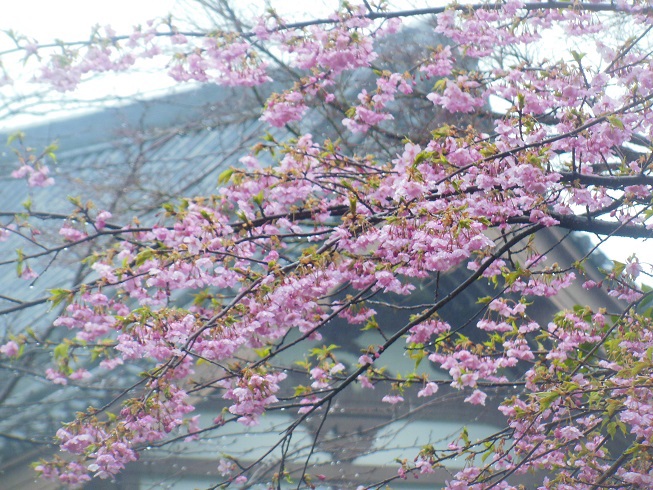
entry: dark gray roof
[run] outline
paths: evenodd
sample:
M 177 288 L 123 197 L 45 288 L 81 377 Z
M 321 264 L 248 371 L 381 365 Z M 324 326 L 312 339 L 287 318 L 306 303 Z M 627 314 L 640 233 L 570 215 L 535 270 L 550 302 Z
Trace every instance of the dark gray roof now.
M 6 177 L 17 165 L 17 159 L 8 148 L 0 158 L 0 211 L 20 212 L 27 195 L 33 202 L 31 210 L 67 214 L 74 209 L 66 196 L 78 196 L 84 203 L 91 199 L 98 209 L 109 209 L 121 224 L 136 216 L 154 221 L 161 204 L 180 197 L 211 193 L 215 189 L 218 176 L 226 167 L 234 164 L 261 135 L 261 124 L 245 93 L 208 87 L 151 101 L 143 101 L 61 121 L 55 121 L 25 129 L 25 144 L 34 147 L 37 152 L 54 141 L 58 141 L 57 165 L 50 165 L 56 184 L 52 187 L 29 189 L 24 181 Z M 88 390 L 81 382 L 79 386 L 55 387 L 42 379 L 43 366 L 50 364 L 50 358 L 41 354 L 22 359 L 14 365 L 5 360 L 0 361 L 0 434 L 8 434 L 12 438 L 0 437 L 0 462 L 33 446 L 18 439 L 22 438 L 48 441 L 62 421 L 70 419 L 71 414 L 101 400 L 109 394 L 114 383 L 113 374 L 107 375 Z M 85 246 L 59 252 L 56 263 L 50 264 L 51 255 L 27 261 L 40 276 L 35 283 L 16 279 L 15 264 L 0 265 L 0 311 L 17 306 L 16 301 L 33 301 L 43 297 L 48 288 L 70 288 L 89 272 L 79 265 L 79 259 L 90 250 Z M 51 322 L 55 315 L 46 303 L 0 316 L 0 344 L 7 342 L 9 334 L 18 334 L 30 327 L 40 339 L 55 340 L 66 334 L 65 329 L 51 329 Z M 9 240 L 0 244 L 0 263 L 16 258 L 15 248 L 21 248 L 26 255 L 41 252 L 41 248 L 27 239 L 12 235 Z M 43 235 L 57 233 L 61 220 L 35 221 Z M 0 223 L 6 225 L 15 220 L 10 216 L 0 216 Z

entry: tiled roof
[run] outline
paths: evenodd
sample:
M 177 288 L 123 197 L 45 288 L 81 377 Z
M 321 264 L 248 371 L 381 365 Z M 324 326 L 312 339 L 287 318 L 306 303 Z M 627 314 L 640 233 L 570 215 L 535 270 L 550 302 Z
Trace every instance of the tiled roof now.
M 38 150 L 55 140 L 59 142 L 56 165 L 51 165 L 56 185 L 40 189 L 28 189 L 23 181 L 5 177 L 16 167 L 16 159 L 8 148 L 0 158 L 0 211 L 20 211 L 27 196 L 33 201 L 32 211 L 68 214 L 74 209 L 66 196 L 80 197 L 82 202 L 93 201 L 98 209 L 110 209 L 119 223 L 136 216 L 153 221 L 161 204 L 179 197 L 214 192 L 219 174 L 227 167 L 234 164 L 260 136 L 261 126 L 254 111 L 248 109 L 241 93 L 238 97 L 217 88 L 206 87 L 200 90 L 179 94 L 155 101 L 147 101 L 26 129 L 26 143 Z M 48 441 L 62 421 L 70 418 L 73 412 L 101 402 L 111 391 L 114 374 L 107 375 L 92 388 L 54 386 L 41 377 L 51 359 L 41 354 L 12 366 L 0 360 L 0 395 L 10 393 L 0 403 L 0 434 L 10 434 L 12 438 L 0 437 L 0 462 L 31 447 L 15 438 Z M 62 250 L 50 265 L 51 254 L 28 263 L 40 275 L 35 284 L 15 278 L 15 264 L 1 265 L 0 310 L 16 307 L 17 303 L 6 298 L 29 302 L 44 297 L 45 290 L 53 288 L 70 288 L 89 272 L 79 266 L 80 255 L 89 252 L 86 246 L 79 250 Z M 47 331 L 48 339 L 54 340 L 67 333 L 50 327 L 54 314 L 45 303 L 0 317 L 0 343 L 4 343 L 9 333 L 17 334 L 31 327 L 41 338 Z M 29 241 L 13 235 L 9 240 L 0 244 L 0 263 L 16 258 L 15 248 L 21 248 L 26 255 L 43 250 Z M 61 221 L 35 221 L 44 234 L 56 234 Z M 6 226 L 12 219 L 5 215 L 0 222 Z

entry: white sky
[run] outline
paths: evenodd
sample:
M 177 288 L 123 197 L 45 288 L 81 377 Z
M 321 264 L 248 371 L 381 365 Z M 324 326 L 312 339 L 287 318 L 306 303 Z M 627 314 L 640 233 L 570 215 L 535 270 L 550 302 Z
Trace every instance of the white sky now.
M 41 44 L 48 44 L 57 40 L 78 41 L 87 39 L 93 27 L 110 25 L 118 34 L 129 34 L 135 25 L 144 24 L 149 20 L 166 17 L 170 14 L 176 19 L 206 19 L 196 0 L 15 0 L 10 8 L 6 8 L 0 17 L 0 52 L 15 48 L 15 43 L 2 32 L 13 31 Z M 174 87 L 178 89 L 190 88 L 191 85 L 179 85 L 159 70 L 147 72 L 148 63 L 140 62 L 142 73 L 137 76 L 129 75 L 103 75 L 101 79 L 81 84 L 75 92 L 66 97 L 84 100 L 95 100 L 104 95 L 111 97 L 155 96 Z M 325 16 L 338 8 L 338 0 L 310 0 L 310 8 L 303 2 L 296 0 L 271 0 L 272 4 L 282 16 L 293 19 L 309 16 Z M 44 87 L 29 83 L 28 70 L 24 69 L 20 55 L 4 57 L 3 61 L 15 82 L 13 86 L 0 88 L 0 100 L 28 94 Z M 0 121 L 0 132 L 43 122 L 43 115 L 33 115 L 26 112 L 12 117 L 2 117 Z M 264 12 L 266 0 L 232 0 L 231 4 L 253 16 Z M 65 113 L 58 112 L 54 106 L 45 109 L 46 117 L 55 118 L 65 117 Z M 410 0 L 397 0 L 405 7 Z M 52 93 L 56 98 L 60 94 Z
M 0 21 L 0 30 L 10 29 L 35 38 L 41 42 L 48 42 L 54 39 L 71 40 L 82 39 L 88 35 L 90 26 L 97 24 L 103 25 L 110 24 L 118 30 L 127 30 L 130 26 L 158 16 L 163 16 L 170 12 L 178 2 L 171 0 L 113 0 L 109 1 L 87 0 L 19 0 L 11 2 L 12 6 L 4 9 Z M 0 46 L 4 47 L 8 44 L 3 40 Z
M 143 23 L 150 19 L 164 17 L 171 12 L 177 18 L 184 17 L 198 5 L 192 0 L 13 0 L 10 7 L 5 6 L 0 17 L 0 31 L 12 30 L 35 38 L 42 43 L 58 39 L 66 41 L 83 39 L 88 36 L 90 27 L 98 24 L 102 26 L 109 24 L 118 32 L 128 31 L 132 26 Z M 340 0 L 231 0 L 231 3 L 244 11 L 261 12 L 268 2 L 283 16 L 291 19 L 318 15 L 323 16 L 336 10 Z M 390 4 L 398 8 L 424 7 L 447 4 L 447 0 L 391 0 Z M 12 47 L 12 43 L 0 38 L 0 49 Z
M 11 30 L 43 45 L 59 40 L 70 42 L 88 39 L 93 27 L 110 25 L 118 34 L 129 34 L 135 25 L 144 24 L 149 20 L 167 17 L 170 13 L 174 19 L 200 21 L 207 18 L 200 5 L 202 1 L 210 3 L 218 0 L 15 0 L 10 8 L 4 9 L 0 18 L 0 52 L 15 48 L 15 42 L 2 33 Z M 165 74 L 161 74 L 161 66 L 152 61 L 148 63 L 141 60 L 138 77 L 133 75 L 133 70 L 128 74 L 118 74 L 102 75 L 99 79 L 81 84 L 75 92 L 66 94 L 67 99 L 82 100 L 80 112 L 91 110 L 85 101 L 96 101 L 104 95 L 115 100 L 119 97 L 154 97 L 172 89 L 181 90 L 191 88 L 190 84 L 178 84 Z M 269 2 L 285 19 L 294 20 L 318 16 L 323 17 L 337 10 L 340 0 L 231 0 L 230 4 L 238 8 L 246 18 L 261 14 Z M 13 86 L 0 87 L 0 102 L 19 99 L 38 90 L 46 90 L 46 86 L 28 83 L 33 73 L 23 67 L 22 55 L 18 54 L 11 57 L 3 57 L 3 62 L 14 82 Z M 61 111 L 56 104 L 48 106 L 39 105 L 37 115 L 21 109 L 21 114 L 9 116 L 0 108 L 0 131 L 8 131 L 41 123 L 45 117 L 50 119 L 65 117 L 74 113 Z M 398 9 L 446 4 L 448 0 L 391 0 L 392 9 Z M 51 99 L 61 100 L 60 93 L 50 92 Z M 147 69 L 156 66 L 157 70 Z
M 11 7 L 4 6 L 0 19 L 0 30 L 13 30 L 37 39 L 41 44 L 56 39 L 67 41 L 83 39 L 87 37 L 91 27 L 98 24 L 102 26 L 109 24 L 119 33 L 129 31 L 131 26 L 143 23 L 151 19 L 164 17 L 171 13 L 176 17 L 184 17 L 193 7 L 193 0 L 34 0 L 14 0 Z M 307 10 L 325 12 L 337 8 L 338 0 L 308 0 L 304 2 L 297 0 L 272 0 L 273 5 L 284 15 L 289 14 L 301 15 L 306 14 Z M 231 3 L 245 9 L 262 10 L 266 2 L 262 0 L 236 0 Z M 0 40 L 0 49 L 12 46 L 11 42 Z M 312 4 L 311 8 L 307 9 L 306 4 Z M 325 10 L 325 4 L 332 7 Z

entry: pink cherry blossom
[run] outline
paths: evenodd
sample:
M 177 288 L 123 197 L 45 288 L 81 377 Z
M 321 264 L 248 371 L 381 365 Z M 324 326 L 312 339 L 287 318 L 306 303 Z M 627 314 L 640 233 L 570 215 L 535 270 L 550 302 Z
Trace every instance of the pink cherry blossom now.
M 9 357 L 16 357 L 19 351 L 19 345 L 13 340 L 8 342 L 1 346 L 0 347 L 0 354 L 4 354 L 2 355 Z
M 260 118 L 248 151 L 231 141 L 229 160 L 238 166 L 222 170 L 212 195 L 188 196 L 126 222 L 119 202 L 111 212 L 74 199 L 70 216 L 25 206 L 2 215 L 0 239 L 27 243 L 10 262 L 31 286 L 47 281 L 51 261 L 83 255 L 88 278 L 40 294 L 38 304 L 50 297 L 58 318 L 47 319 L 48 333 L 9 330 L 0 351 L 10 364 L 44 358 L 42 381 L 87 390 L 107 379 L 131 386 L 114 399 L 73 415 L 55 436 L 66 456 L 36 465 L 43 477 L 68 486 L 83 486 L 92 478 L 113 478 L 138 459 L 144 447 L 219 438 L 235 422 L 250 428 L 278 410 L 289 423 L 270 434 L 276 445 L 256 464 L 220 446 L 217 469 L 229 485 L 267 485 L 262 468 L 279 466 L 270 455 L 283 451 L 285 468 L 309 468 L 315 460 L 291 461 L 293 435 L 310 430 L 317 455 L 332 439 L 331 414 L 346 408 L 347 396 L 394 405 L 392 413 L 412 415 L 433 401 L 461 398 L 471 410 L 498 411 L 504 429 L 479 442 L 465 430 L 407 451 L 397 464 L 398 479 L 449 471 L 446 489 L 519 488 L 523 473 L 543 488 L 651 486 L 650 453 L 629 450 L 625 459 L 610 453 L 612 433 L 623 432 L 633 448 L 649 448 L 653 434 L 653 397 L 650 390 L 653 331 L 646 277 L 653 272 L 642 256 L 603 266 L 597 250 L 577 245 L 570 232 L 649 238 L 653 228 L 651 162 L 653 75 L 646 27 L 651 24 L 650 5 L 644 0 L 558 4 L 512 1 L 424 7 L 434 18 L 436 41 L 385 37 L 398 30 L 399 18 L 417 18 L 417 12 L 377 9 L 375 2 L 347 3 L 326 18 L 293 22 L 270 9 L 260 17 L 239 21 L 226 14 L 222 29 L 182 28 L 172 18 L 152 20 L 123 35 L 99 26 L 87 41 L 50 47 L 19 36 L 15 41 L 35 82 L 57 91 L 70 91 L 94 75 L 145 66 L 165 72 L 176 81 L 252 88 L 263 107 L 249 105 L 241 117 Z M 54 184 L 46 160 L 18 137 L 12 176 L 35 188 Z M 212 426 L 203 426 L 195 405 L 217 402 Z M 10 308 L 26 309 L 31 301 L 6 297 Z M 569 45 L 551 48 L 551 38 L 562 33 Z M 295 485 L 313 485 L 307 472 Z M 399 348 L 408 363 L 392 361 Z M 453 471 L 451 461 L 466 462 Z

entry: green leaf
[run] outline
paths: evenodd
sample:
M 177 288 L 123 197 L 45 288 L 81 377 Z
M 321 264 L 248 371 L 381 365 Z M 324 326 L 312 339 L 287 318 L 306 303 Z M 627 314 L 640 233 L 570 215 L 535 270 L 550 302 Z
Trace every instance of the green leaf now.
M 415 167 L 425 160 L 427 158 L 427 154 L 432 153 L 430 152 L 425 152 L 423 151 L 417 154 L 413 163 L 413 167 Z
M 462 431 L 460 435 L 461 439 L 464 441 L 465 445 L 469 445 L 470 443 L 469 433 L 467 427 L 463 427 Z
M 340 348 L 340 346 L 333 344 L 328 345 L 330 346 L 323 346 L 320 348 L 314 348 L 310 350 L 310 355 L 318 358 L 319 359 L 324 359 L 330 355 L 333 350 Z
M 55 347 L 53 351 L 53 355 L 54 359 L 63 359 L 68 357 L 69 351 L 69 347 L 70 347 L 68 343 L 64 342 Z
M 539 399 L 540 409 L 545 410 L 550 407 L 552 403 L 560 397 L 560 393 L 554 392 L 541 392 L 536 394 Z
M 379 326 L 377 321 L 375 317 L 371 317 L 366 323 L 364 327 L 363 326 L 362 331 L 379 329 Z
M 56 156 L 54 152 L 59 148 L 57 143 L 52 143 L 46 147 L 43 151 L 44 155 L 49 157 L 52 161 L 56 163 L 57 161 Z
M 211 214 L 207 211 L 205 210 L 201 210 L 200 213 L 201 216 L 210 223 L 213 223 L 213 218 Z
M 7 141 L 7 146 L 11 145 L 14 141 L 18 140 L 22 143 L 25 137 L 25 133 L 21 131 L 17 131 L 17 132 L 12 133 L 8 136 Z
M 304 396 L 308 394 L 312 393 L 313 390 L 309 387 L 301 385 L 299 385 L 294 388 L 294 395 L 295 397 Z
M 26 209 L 29 213 L 30 212 L 32 207 L 33 201 L 32 203 L 31 197 L 29 197 L 22 203 L 21 204 L 25 210 Z
M 176 215 L 176 211 L 173 204 L 169 203 L 164 203 L 163 205 L 162 203 L 162 207 L 166 212 L 166 213 L 172 216 Z
M 434 84 L 433 91 L 442 92 L 446 89 L 447 83 L 447 79 L 444 78 L 439 80 Z
M 144 262 L 148 260 L 154 256 L 154 252 L 153 250 L 148 248 L 142 251 L 136 255 L 135 260 L 135 265 L 138 266 L 142 265 Z
M 225 184 L 229 182 L 234 172 L 234 168 L 230 168 L 225 170 L 219 175 L 218 180 L 218 184 L 222 184 L 221 185 Z
M 623 130 L 624 129 L 624 125 L 622 121 L 617 117 L 614 115 L 607 117 L 607 120 L 611 125 Z
M 269 142 L 276 143 L 276 141 L 274 137 L 268 132 L 263 136 L 263 138 L 264 140 Z
M 49 300 L 52 304 L 53 307 L 58 305 L 62 302 L 72 297 L 72 291 L 67 289 L 59 288 L 49 290 L 50 295 Z
M 67 198 L 70 203 L 79 208 L 83 208 L 82 201 L 81 203 L 81 198 L 77 196 L 68 196 Z
M 264 195 L 263 191 L 260 191 L 260 192 L 252 197 L 254 203 L 261 207 L 262 203 L 263 205 Z
M 445 124 L 445 125 L 435 129 L 431 133 L 435 139 L 449 136 L 451 133 L 451 126 Z M 446 161 L 442 162 L 446 164 Z
M 18 248 L 20 249 L 16 249 L 17 257 L 18 255 L 16 266 L 16 272 L 18 276 L 22 275 L 24 263 L 25 255 L 22 249 Z
M 268 346 L 260 348 L 255 348 L 254 350 L 257 355 L 261 358 L 264 358 L 268 356 L 271 352 L 271 346 Z
M 415 361 L 415 369 L 417 369 L 421 363 L 423 359 L 427 357 L 428 353 L 425 349 L 417 347 L 422 345 L 417 343 L 416 347 L 416 348 L 409 350 L 409 357 Z
M 613 261 L 613 267 L 611 272 L 617 277 L 621 276 L 625 269 L 625 263 L 614 260 Z

